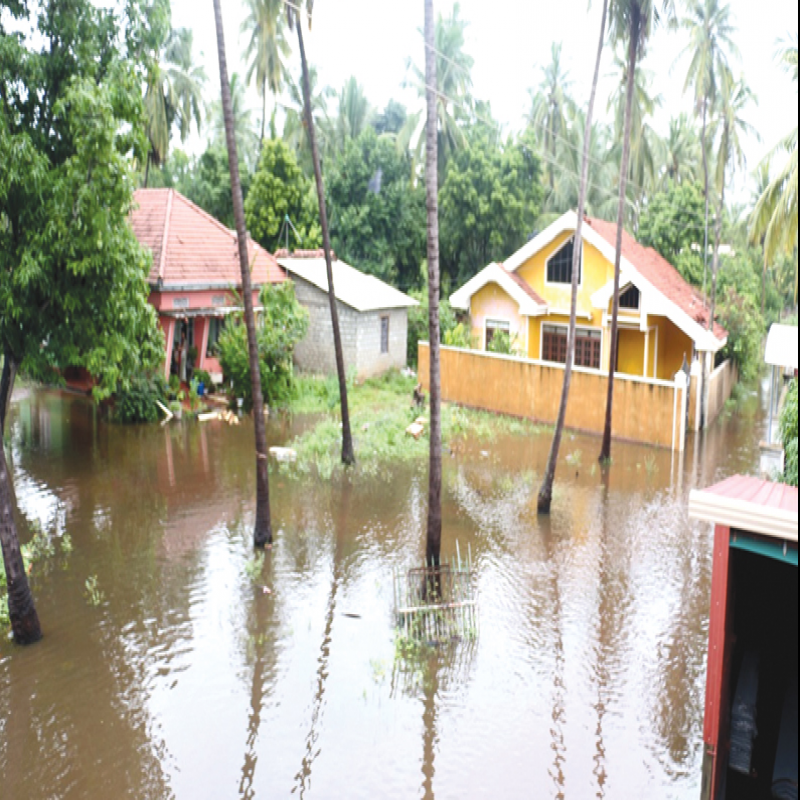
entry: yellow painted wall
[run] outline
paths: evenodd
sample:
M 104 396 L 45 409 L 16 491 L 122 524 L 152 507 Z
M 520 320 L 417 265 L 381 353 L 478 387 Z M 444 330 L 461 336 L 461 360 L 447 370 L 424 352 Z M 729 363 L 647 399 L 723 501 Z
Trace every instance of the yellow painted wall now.
M 563 367 L 537 364 L 526 360 L 500 357 L 471 351 L 443 348 L 441 353 L 442 398 L 449 402 L 549 423 L 554 422 L 557 415 L 564 375 Z M 673 386 L 648 381 L 620 378 L 615 384 L 613 435 L 618 438 L 672 448 L 673 434 L 680 427 L 680 414 L 677 423 L 674 417 L 675 391 Z M 597 433 L 604 431 L 606 376 L 592 371 L 576 370 L 573 375 L 567 415 L 567 427 Z M 426 343 L 419 343 L 419 375 L 425 389 L 429 388 L 429 348 Z
M 664 317 L 651 316 L 648 321 L 651 326 L 658 328 L 658 350 L 657 367 L 658 373 L 656 377 L 663 380 L 672 380 L 674 376 L 682 367 L 685 353 L 687 361 L 691 365 L 693 353 L 693 341 L 670 321 Z M 651 333 L 651 343 L 655 338 Z
M 473 338 L 477 343 L 478 349 L 484 350 L 485 344 L 485 327 L 487 319 L 506 321 L 511 323 L 511 338 L 517 337 L 516 346 L 522 353 L 527 351 L 527 318 L 520 316 L 518 303 L 512 298 L 497 284 L 490 283 L 473 296 L 471 302 L 471 321 Z
M 639 377 L 644 377 L 645 357 L 645 334 L 640 331 L 621 327 L 619 331 L 619 356 L 617 368 L 617 372 Z

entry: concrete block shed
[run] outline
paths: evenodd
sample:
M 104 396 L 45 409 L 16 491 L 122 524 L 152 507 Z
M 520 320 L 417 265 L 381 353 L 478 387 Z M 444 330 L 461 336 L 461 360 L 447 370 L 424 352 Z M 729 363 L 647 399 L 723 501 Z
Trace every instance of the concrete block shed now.
M 360 271 L 333 256 L 333 278 L 339 316 L 346 370 L 360 379 L 378 376 L 390 370 L 404 368 L 407 362 L 408 308 L 418 305 L 416 301 L 382 281 Z M 297 299 L 309 312 L 309 331 L 295 349 L 295 364 L 301 372 L 325 375 L 336 374 L 336 367 L 325 260 L 323 251 L 301 251 L 290 254 L 280 250 L 276 255 L 279 265 L 285 269 L 294 283 Z

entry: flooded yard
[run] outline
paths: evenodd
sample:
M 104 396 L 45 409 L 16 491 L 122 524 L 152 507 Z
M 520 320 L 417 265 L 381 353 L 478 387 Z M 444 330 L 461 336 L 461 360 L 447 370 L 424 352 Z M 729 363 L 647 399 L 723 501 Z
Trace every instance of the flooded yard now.
M 599 439 L 566 436 L 552 518 L 536 519 L 536 494 L 550 446 L 550 434 L 467 444 L 445 462 L 443 554 L 471 548 L 479 609 L 479 636 L 434 654 L 403 658 L 396 653 L 392 608 L 392 571 L 418 565 L 424 553 L 426 463 L 405 464 L 373 476 L 353 475 L 324 480 L 273 472 L 271 487 L 276 543 L 255 583 L 248 573 L 254 500 L 252 429 L 213 422 L 127 428 L 104 423 L 86 399 L 38 389 L 21 398 L 12 409 L 10 461 L 24 537 L 36 520 L 56 537 L 68 532 L 73 548 L 34 571 L 33 587 L 46 638 L 27 650 L 0 641 L 0 794 L 4 798 L 440 798 L 594 798 L 666 800 L 698 798 L 711 568 L 711 529 L 687 519 L 688 492 L 731 474 L 756 470 L 764 423 L 761 411 L 722 419 L 677 459 L 666 451 L 616 443 L 609 475 L 594 467 Z M 296 433 L 288 422 L 271 426 L 270 444 L 285 444 Z M 86 596 L 89 578 L 96 579 L 96 603 Z

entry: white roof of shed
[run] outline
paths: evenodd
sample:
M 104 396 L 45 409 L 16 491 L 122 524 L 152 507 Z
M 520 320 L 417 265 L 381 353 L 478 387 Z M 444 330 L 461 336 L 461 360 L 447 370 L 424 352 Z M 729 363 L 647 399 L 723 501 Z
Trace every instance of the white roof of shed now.
M 417 301 L 375 277 L 362 272 L 340 260 L 334 260 L 332 264 L 335 293 L 338 300 L 360 312 L 406 308 L 419 305 Z M 328 284 L 325 258 L 282 258 L 277 259 L 279 264 L 290 273 L 312 284 L 324 292 L 328 294 Z
M 789 367 L 798 370 L 798 327 L 779 324 L 773 324 L 768 335 L 765 356 L 766 363 L 771 366 L 784 367 Z

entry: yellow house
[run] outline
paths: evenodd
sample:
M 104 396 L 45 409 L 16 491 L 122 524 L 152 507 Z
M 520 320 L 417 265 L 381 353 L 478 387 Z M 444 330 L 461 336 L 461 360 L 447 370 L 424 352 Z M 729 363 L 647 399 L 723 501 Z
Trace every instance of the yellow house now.
M 569 211 L 502 264 L 491 264 L 450 297 L 452 307 L 469 313 L 473 337 L 480 350 L 488 350 L 495 334 L 507 332 L 517 353 L 541 362 L 566 363 L 576 213 Z M 697 356 L 717 354 L 727 343 L 727 333 L 718 323 L 708 330 L 708 310 L 701 295 L 682 278 L 675 268 L 655 251 L 641 246 L 625 231 L 622 246 L 617 372 L 643 378 L 672 380 L 685 360 L 690 365 Z M 617 225 L 587 217 L 582 229 L 583 240 L 577 308 L 576 366 L 608 372 L 610 362 L 610 332 Z

